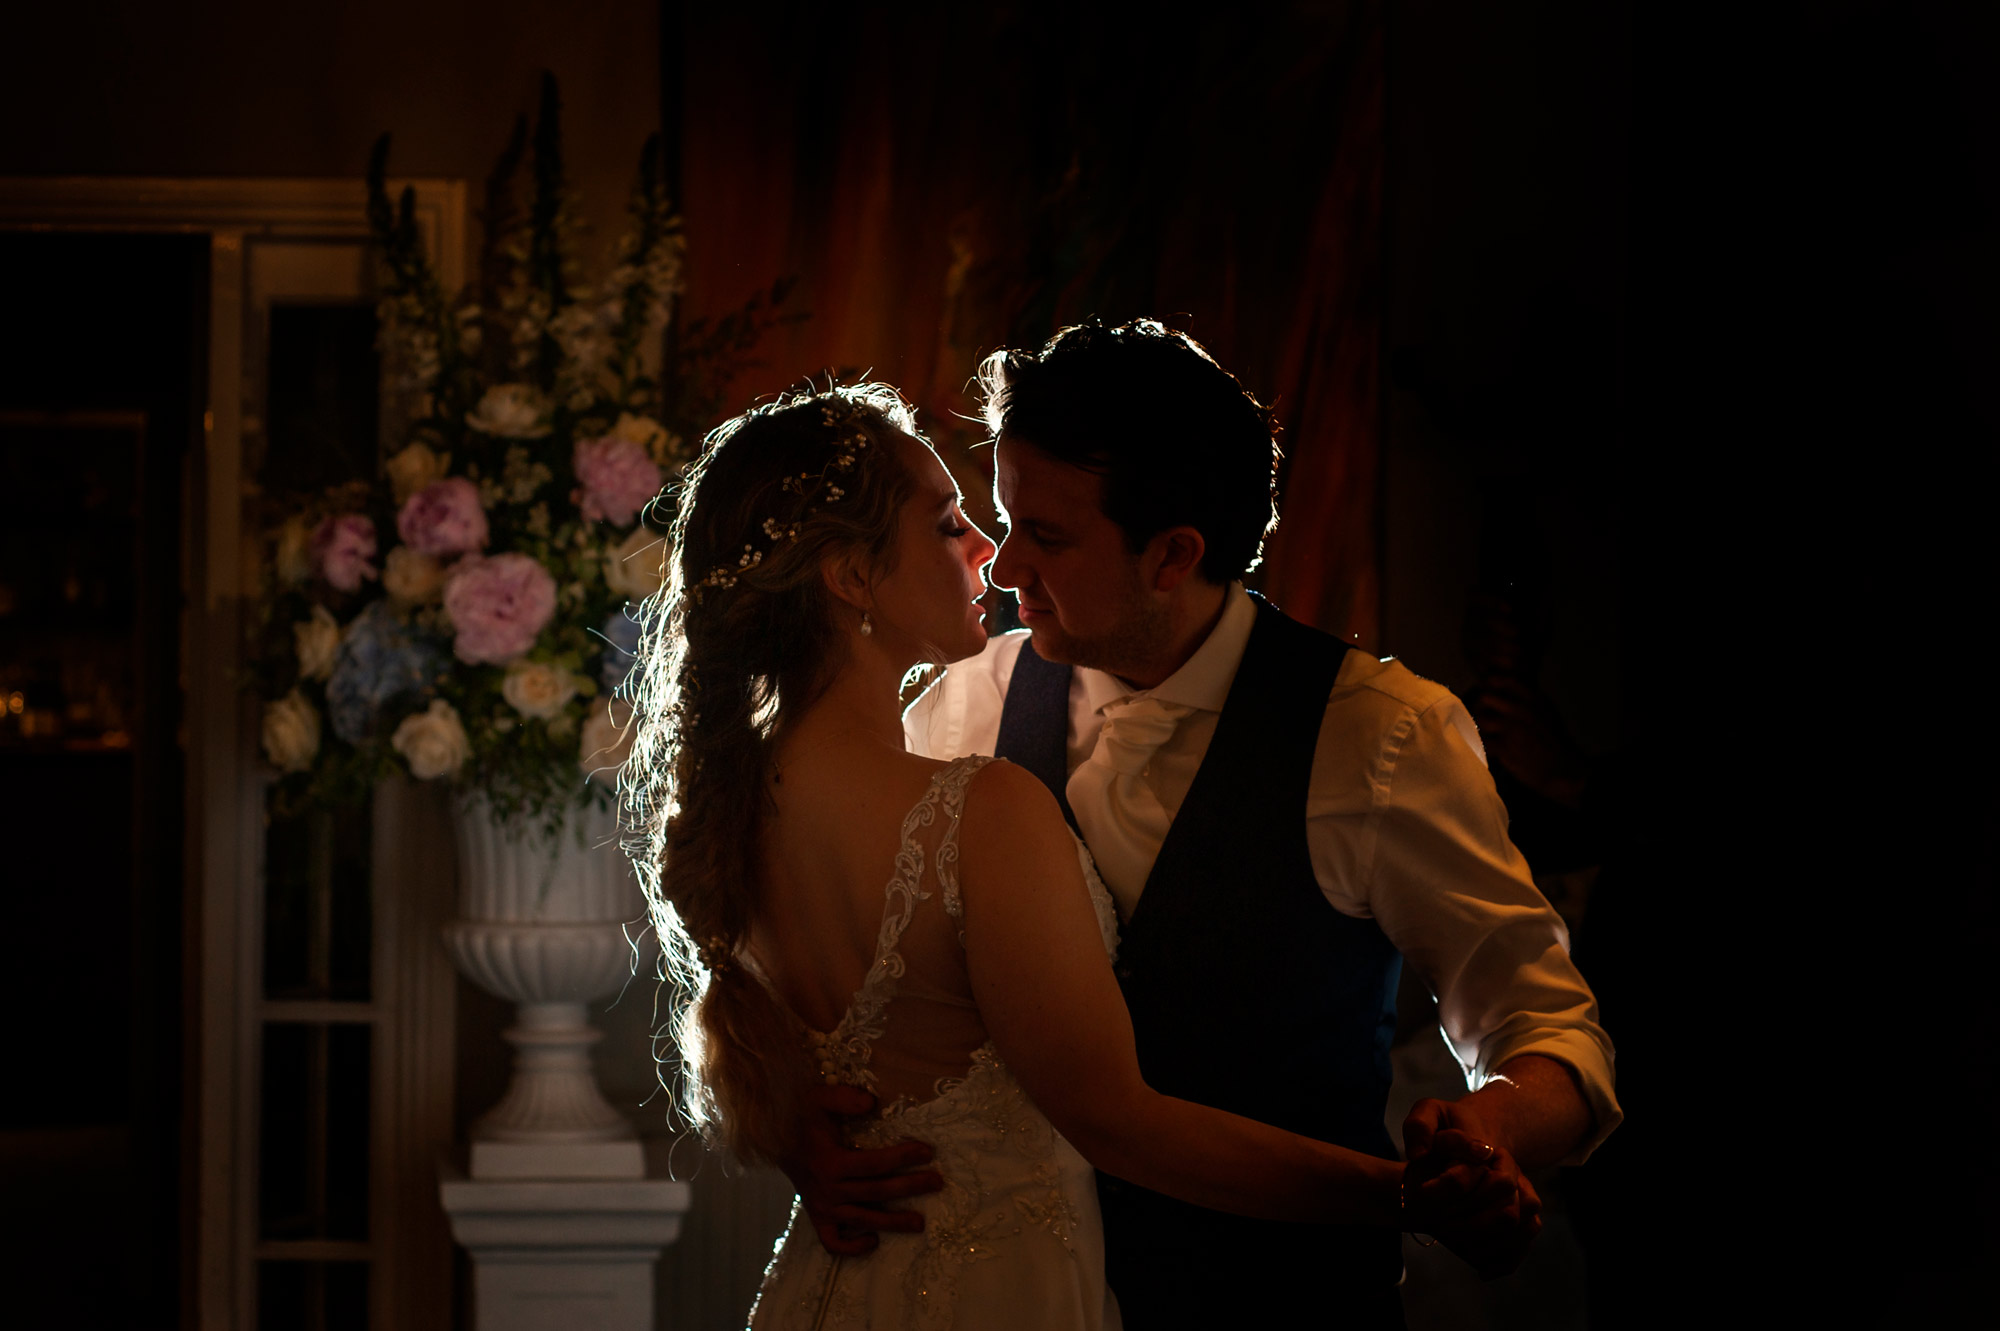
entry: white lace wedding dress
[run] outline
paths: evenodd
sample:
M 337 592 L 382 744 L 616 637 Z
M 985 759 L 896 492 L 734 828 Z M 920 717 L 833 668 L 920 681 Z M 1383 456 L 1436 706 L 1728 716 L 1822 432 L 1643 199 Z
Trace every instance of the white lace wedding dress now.
M 879 1249 L 866 1256 L 836 1260 L 824 1251 L 797 1204 L 768 1269 L 750 1323 L 757 1329 L 957 1328 L 1106 1330 L 1120 1327 L 1117 1306 L 1105 1283 L 1102 1230 L 1092 1168 L 1030 1101 L 984 1036 L 964 983 L 957 837 L 968 782 L 989 759 L 971 756 L 944 767 L 904 822 L 872 966 L 834 1032 L 804 1032 L 826 1078 L 874 1090 L 887 1107 L 851 1137 L 856 1146 L 875 1147 L 912 1137 L 932 1145 L 945 1190 L 914 1201 L 926 1220 L 921 1234 L 882 1234 Z M 1080 843 L 1078 849 L 1108 951 L 1116 949 L 1116 917 L 1108 895 Z M 912 1082 L 917 1070 L 944 1065 L 961 1071 L 927 1085 Z

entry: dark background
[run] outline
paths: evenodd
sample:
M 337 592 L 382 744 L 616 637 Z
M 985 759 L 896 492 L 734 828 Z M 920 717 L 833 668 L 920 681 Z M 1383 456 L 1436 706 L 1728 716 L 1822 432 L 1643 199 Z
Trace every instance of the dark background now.
M 0 1235 L 15 1314 L 59 1316 L 77 1325 L 170 1324 L 182 1262 L 184 1095 L 183 809 L 179 657 L 183 471 L 205 390 L 207 238 L 171 236 L 93 238 L 0 232 L 0 261 L 12 315 L 0 323 L 0 512 L 6 521 L 0 579 L 18 589 L 0 623 L 0 663 L 30 695 L 55 686 L 64 660 L 87 654 L 105 665 L 123 722 L 117 745 L 0 742 L 0 885 L 0 1001 L 21 1025 L 0 1106 Z M 117 413 L 141 423 L 138 432 L 35 427 L 44 413 Z M 38 600 L 34 591 L 62 583 L 54 568 L 77 580 L 72 594 Z
M 316 7 L 102 5 L 19 16 L 0 63 L 0 174 L 359 175 L 374 132 L 396 128 L 398 173 L 480 178 L 545 65 L 562 77 L 584 214 L 610 234 L 638 139 L 662 119 L 675 132 L 691 248 L 687 317 L 719 314 L 786 272 L 810 318 L 775 337 L 735 391 L 744 400 L 825 368 L 870 369 L 912 391 L 945 444 L 962 447 L 963 373 L 977 354 L 1089 313 L 1174 315 L 1282 411 L 1293 463 L 1266 587 L 1293 610 L 1465 690 L 1465 612 L 1482 587 L 1526 584 L 1549 642 L 1539 681 L 1596 769 L 1607 808 L 1603 876 L 1576 940 L 1615 1041 L 1628 1121 L 1579 1186 L 1599 1326 L 1642 1324 L 1687 1309 L 1838 1309 L 1856 1324 L 1936 1321 L 1994 1256 L 1991 1063 L 1976 1040 L 1999 1016 L 1980 976 L 1994 954 L 1984 640 L 1996 342 L 1994 11 L 1974 4 L 1292 3 L 1173 15 L 1158 7 L 1010 4 L 979 9 L 621 3 L 591 11 L 509 3 Z M 33 362 L 16 352 L 0 365 L 12 403 Z M 107 298 L 99 322 L 145 337 Z
M 1635 1106 L 1657 1096 L 1649 1128 L 1623 1142 L 1624 1205 L 1648 1217 L 1649 1180 L 1679 1202 L 1632 1247 L 1661 1288 L 1714 1250 L 1713 1275 L 1735 1269 L 1777 1310 L 1802 1301 L 1859 1323 L 1943 1318 L 1995 1250 L 1989 1215 L 1968 1200 L 1992 1184 L 1991 1167 L 1951 1124 L 1991 1107 L 1992 1080 L 1964 1034 L 1988 1026 L 1994 1001 L 1976 979 L 1992 952 L 1990 782 L 1967 740 L 1985 724 L 1925 698 L 1979 699 L 1994 405 L 1992 13 L 1974 7 L 1841 5 L 1634 13 L 1623 413 L 1631 510 L 1620 539 L 1627 753 L 1640 757 L 1630 855 L 1649 864 L 1621 922 L 1625 955 L 1604 1005 Z

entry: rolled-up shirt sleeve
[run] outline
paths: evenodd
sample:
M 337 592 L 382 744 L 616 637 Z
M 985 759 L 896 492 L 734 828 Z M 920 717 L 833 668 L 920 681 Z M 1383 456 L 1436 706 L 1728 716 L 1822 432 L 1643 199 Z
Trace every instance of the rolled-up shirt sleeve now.
M 1567 1163 L 1584 1159 L 1623 1118 L 1613 1088 L 1613 1047 L 1599 1022 L 1595 997 L 1571 960 L 1566 927 L 1534 884 L 1526 861 L 1507 835 L 1505 809 L 1494 788 L 1475 727 L 1461 703 L 1447 691 L 1398 669 L 1336 693 L 1322 728 L 1307 813 L 1315 873 L 1333 906 L 1347 914 L 1373 918 L 1437 997 L 1441 1031 L 1475 1091 L 1511 1059 L 1533 1053 L 1569 1066 L 1594 1116 L 1595 1130 Z M 1372 761 L 1356 764 L 1357 746 L 1373 749 Z

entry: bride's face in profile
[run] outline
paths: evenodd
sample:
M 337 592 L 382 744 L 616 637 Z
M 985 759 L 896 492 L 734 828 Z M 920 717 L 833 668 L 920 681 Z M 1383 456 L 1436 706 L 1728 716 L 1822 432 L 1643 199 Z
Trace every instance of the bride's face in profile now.
M 913 479 L 912 493 L 900 512 L 892 571 L 873 587 L 875 632 L 907 637 L 922 659 L 953 661 L 977 654 L 987 642 L 982 609 L 976 602 L 988 590 L 984 571 L 996 553 L 996 545 L 963 514 L 958 488 L 934 451 L 916 438 L 901 435 L 897 441 L 898 458 Z

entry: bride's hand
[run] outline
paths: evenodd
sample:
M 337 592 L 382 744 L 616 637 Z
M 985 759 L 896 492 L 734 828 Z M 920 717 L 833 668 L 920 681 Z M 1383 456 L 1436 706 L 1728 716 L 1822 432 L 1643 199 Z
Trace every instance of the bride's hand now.
M 914 1210 L 884 1209 L 880 1204 L 938 1191 L 943 1187 L 942 1176 L 930 1169 L 912 1173 L 933 1159 L 930 1146 L 913 1140 L 871 1150 L 852 1149 L 845 1141 L 840 1120 L 867 1115 L 876 1107 L 874 1097 L 853 1086 L 820 1086 L 811 1095 L 817 1112 L 810 1114 L 798 1146 L 780 1166 L 793 1185 L 824 1249 L 837 1256 L 863 1255 L 878 1246 L 877 1232 L 921 1232 L 924 1217 Z
M 1403 1229 L 1434 1236 L 1488 1280 L 1517 1270 L 1542 1225 L 1540 1198 L 1509 1152 L 1453 1129 L 1438 1133 L 1429 1152 L 1405 1168 L 1403 1193 Z

